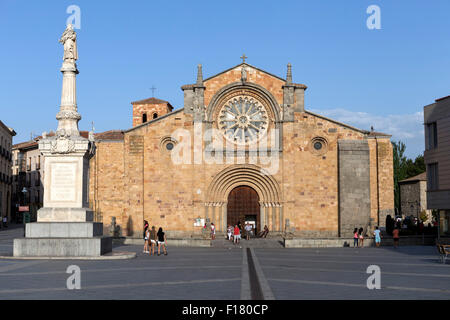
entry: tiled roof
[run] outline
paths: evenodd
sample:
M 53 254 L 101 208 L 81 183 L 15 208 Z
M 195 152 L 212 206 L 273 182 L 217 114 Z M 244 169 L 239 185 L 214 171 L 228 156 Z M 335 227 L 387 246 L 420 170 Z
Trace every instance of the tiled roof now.
M 422 181 L 427 181 L 427 177 L 426 172 L 424 172 L 420 174 L 403 180 L 399 181 L 399 183 L 407 182 Z
M 96 140 L 123 140 L 124 134 L 122 130 L 111 130 L 99 133 L 94 133 L 94 136 Z M 21 149 L 34 148 L 32 147 L 38 148 L 38 143 L 42 138 L 42 136 L 39 136 L 31 140 L 12 145 L 12 149 Z M 88 139 L 89 135 L 89 131 L 80 131 L 80 135 L 84 138 Z M 47 136 L 54 136 L 56 132 L 50 131 L 52 132 L 47 133 Z
M 121 130 L 111 130 L 100 133 L 98 133 L 94 134 L 96 140 L 123 140 L 124 138 L 124 132 Z
M 153 97 L 152 97 L 150 98 L 149 98 L 132 102 L 130 103 L 133 104 L 160 104 L 165 103 L 170 104 L 169 102 L 164 100 Z

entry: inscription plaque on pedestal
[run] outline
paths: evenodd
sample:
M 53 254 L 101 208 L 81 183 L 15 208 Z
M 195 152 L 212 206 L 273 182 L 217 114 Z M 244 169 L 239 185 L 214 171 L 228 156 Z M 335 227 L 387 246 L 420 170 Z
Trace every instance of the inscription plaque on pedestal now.
M 53 163 L 51 166 L 51 184 L 50 193 L 52 201 L 65 201 L 72 202 L 76 201 L 76 171 L 77 163 Z

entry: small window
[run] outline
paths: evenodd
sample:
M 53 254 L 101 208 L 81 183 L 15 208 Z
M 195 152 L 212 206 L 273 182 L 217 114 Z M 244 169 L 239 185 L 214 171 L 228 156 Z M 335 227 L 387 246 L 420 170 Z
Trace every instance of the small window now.
M 166 148 L 169 152 L 170 151 L 174 148 L 174 144 L 171 142 L 170 142 L 166 144 Z
M 427 124 L 426 125 L 426 136 L 427 134 L 426 149 L 428 150 L 432 149 L 437 148 L 437 127 L 436 122 L 431 123 Z
M 327 151 L 327 141 L 325 138 L 321 137 L 316 137 L 312 139 L 310 143 L 310 152 L 318 156 L 324 155 Z
M 153 119 L 155 119 L 159 116 L 158 115 L 157 113 L 153 113 Z
M 147 121 L 147 115 L 145 112 L 142 117 L 142 123 L 146 123 Z
M 322 143 L 318 141 L 314 143 L 314 147 L 317 151 L 318 150 L 322 149 Z
M 427 164 L 427 178 L 428 190 L 438 190 L 439 186 L 438 179 L 438 163 Z

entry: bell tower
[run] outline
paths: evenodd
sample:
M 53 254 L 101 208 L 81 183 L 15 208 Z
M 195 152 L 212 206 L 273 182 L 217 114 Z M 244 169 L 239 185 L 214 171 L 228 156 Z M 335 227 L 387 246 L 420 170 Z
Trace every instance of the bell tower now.
M 133 106 L 133 116 L 132 123 L 133 127 L 137 126 L 150 121 L 158 118 L 169 113 L 173 111 L 173 106 L 167 101 L 159 99 L 152 97 L 152 98 L 136 101 L 131 103 Z

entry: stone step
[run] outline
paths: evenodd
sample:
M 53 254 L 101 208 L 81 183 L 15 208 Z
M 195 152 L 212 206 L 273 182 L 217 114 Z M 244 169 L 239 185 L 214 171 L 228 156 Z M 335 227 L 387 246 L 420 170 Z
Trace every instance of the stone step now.
M 215 248 L 234 248 L 238 246 L 240 247 L 259 248 L 284 248 L 283 239 L 280 237 L 274 237 L 272 238 L 263 238 L 265 239 L 257 238 L 252 238 L 249 240 L 241 239 L 239 246 L 230 241 L 225 239 L 217 239 L 211 241 L 211 246 Z

